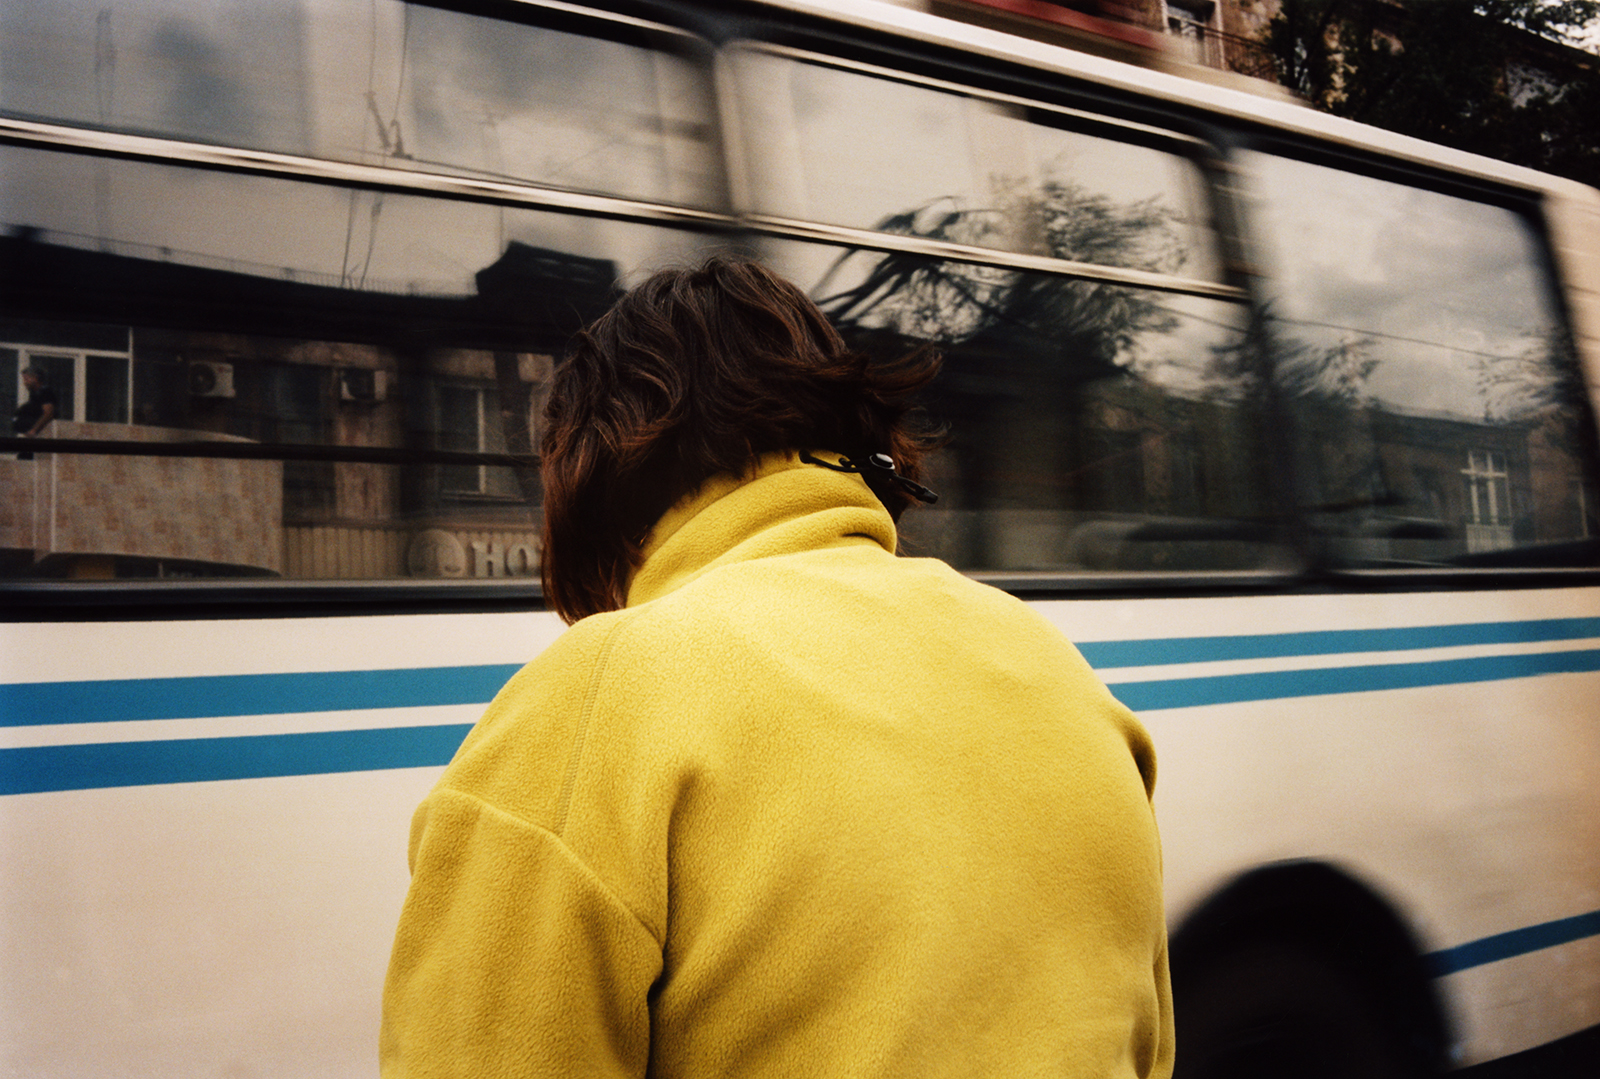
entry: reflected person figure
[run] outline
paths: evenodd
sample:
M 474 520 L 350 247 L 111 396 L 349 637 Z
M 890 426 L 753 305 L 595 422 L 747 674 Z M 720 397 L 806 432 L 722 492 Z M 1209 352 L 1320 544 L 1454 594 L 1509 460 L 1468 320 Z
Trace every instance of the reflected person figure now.
M 803 292 L 755 263 L 715 258 L 700 268 L 654 275 L 583 333 L 554 377 L 543 444 L 546 597 L 571 627 L 502 689 L 414 817 L 409 845 L 412 874 L 386 981 L 380 1051 L 384 1076 L 929 1077 L 1164 1077 L 1172 1070 L 1173 1038 L 1150 739 L 1061 633 L 1033 609 L 934 560 L 896 557 L 896 520 L 927 490 L 914 483 L 927 442 L 912 431 L 910 400 L 938 371 L 929 352 L 879 364 L 851 352 Z
M 22 437 L 31 438 L 39 437 L 50 424 L 57 413 L 58 403 L 56 391 L 45 383 L 46 371 L 37 365 L 31 365 L 22 372 L 22 379 L 29 396 L 15 411 L 12 423 L 13 431 Z M 25 451 L 18 454 L 18 460 L 33 460 L 33 452 Z

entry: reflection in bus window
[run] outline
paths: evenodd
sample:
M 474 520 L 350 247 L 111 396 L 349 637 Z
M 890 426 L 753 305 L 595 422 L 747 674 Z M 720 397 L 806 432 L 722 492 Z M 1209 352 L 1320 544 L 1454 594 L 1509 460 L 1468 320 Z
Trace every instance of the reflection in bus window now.
M 605 308 L 618 286 L 663 263 L 691 261 L 707 239 L 690 232 L 535 211 L 126 161 L 93 161 L 53 152 L 12 150 L 0 170 L 0 251 L 10 271 L 7 305 L 30 316 L 0 321 L 0 359 L 14 382 L 24 360 L 49 367 L 57 392 L 74 409 L 54 425 L 54 438 L 172 442 L 250 442 L 285 448 L 279 460 L 41 453 L 38 462 L 0 462 L 0 489 L 12 513 L 0 526 L 8 571 L 33 575 L 168 576 L 268 575 L 363 578 L 427 575 L 535 576 L 541 493 L 532 455 L 551 366 L 571 332 Z M 519 464 L 424 459 L 449 451 L 516 456 Z M 340 459 L 342 450 L 385 450 L 394 461 Z
M 1293 413 L 1300 495 L 1331 562 L 1357 567 L 1457 564 L 1593 564 L 1595 480 L 1584 464 L 1593 430 L 1570 339 L 1555 306 L 1538 240 L 1526 219 L 1509 209 L 1279 157 L 1255 154 L 1248 158 L 1260 189 L 1259 235 L 1267 255 L 1271 293 L 1263 335 L 1275 365 L 1277 390 Z
M 948 430 L 949 443 L 933 456 L 929 484 L 942 493 L 940 503 L 904 518 L 908 551 L 938 556 L 963 569 L 1037 571 L 1204 571 L 1282 568 L 1270 523 L 1262 468 L 1260 403 L 1240 390 L 1240 380 L 1212 361 L 1240 338 L 1245 320 L 1237 305 L 1097 283 L 906 256 L 832 252 L 834 273 L 814 274 L 820 250 L 783 243 L 769 251 L 775 266 L 801 280 L 857 346 L 880 356 L 932 341 L 944 355 L 944 370 L 928 401 L 929 412 Z
M 354 162 L 509 177 L 552 186 L 698 205 L 721 205 L 721 182 L 705 65 L 681 53 L 680 38 L 625 41 L 384 0 L 356 5 L 327 0 L 290 0 L 244 4 L 222 0 L 10 0 L 0 8 L 0 108 L 17 115 Z M 595 19 L 581 27 L 605 33 L 610 24 Z
M 1248 321 L 1237 304 L 1116 284 L 893 253 L 771 242 L 764 249 L 777 268 L 802 284 L 853 342 L 879 356 L 931 341 L 945 356 L 944 374 L 930 395 L 929 412 L 949 430 L 949 442 L 934 458 L 930 483 L 944 495 L 937 508 L 906 517 L 907 547 L 971 570 L 1099 572 L 1256 570 L 1281 567 L 1260 467 L 1262 401 L 1246 376 L 1217 360 L 1238 347 Z M 1217 279 L 1220 262 L 1194 163 L 1173 153 L 1067 128 L 1056 114 L 753 50 L 735 51 L 752 211 L 1175 277 Z
M 1569 1051 L 1600 1019 L 1597 964 L 1600 459 L 1564 316 L 1592 373 L 1600 359 L 1600 211 L 1572 185 L 1218 88 L 1003 34 L 929 14 L 851 0 L 634 3 L 526 0 L 0 0 L 0 416 L 17 410 L 28 365 L 48 372 L 63 418 L 0 456 L 0 589 L 7 601 L 0 762 L 7 878 L 6 1059 L 76 1077 L 195 1071 L 322 1077 L 369 1071 L 378 987 L 407 876 L 398 852 L 415 805 L 497 683 L 562 632 L 538 598 L 540 477 L 530 458 L 554 362 L 572 331 L 649 273 L 738 245 L 802 285 L 862 351 L 885 358 L 930 342 L 947 361 L 924 405 L 949 438 L 928 460 L 939 502 L 904 514 L 902 550 L 978 571 L 1063 629 L 1147 727 L 1156 747 L 1180 1070 L 1369 1076 L 1515 1066 Z M 1228 4 L 1167 0 L 1183 32 Z M 1227 149 L 1272 144 L 1324 165 Z
M 76 325 L 15 318 L 0 318 L 0 412 L 9 417 L 21 400 L 27 399 L 20 374 L 30 366 L 45 372 L 45 383 L 57 394 L 57 418 L 63 420 L 85 419 L 91 422 L 128 423 L 131 379 L 128 334 L 125 328 Z
M 1053 113 L 743 49 L 732 54 L 744 96 L 741 102 L 746 166 L 754 180 L 748 209 L 773 215 L 912 235 L 1028 254 L 1216 280 L 1220 272 L 1197 166 L 1172 153 L 1063 127 Z

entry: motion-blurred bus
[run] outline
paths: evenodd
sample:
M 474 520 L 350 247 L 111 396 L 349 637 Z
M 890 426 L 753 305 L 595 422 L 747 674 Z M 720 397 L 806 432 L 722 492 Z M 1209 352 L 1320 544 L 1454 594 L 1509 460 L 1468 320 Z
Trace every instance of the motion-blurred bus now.
M 724 250 L 754 255 L 800 283 L 859 348 L 885 355 L 932 341 L 946 360 L 925 409 L 950 435 L 928 478 L 941 501 L 906 516 L 903 545 L 1025 598 L 1063 629 L 1155 735 L 1182 1076 L 1416 1076 L 1595 1045 L 1600 989 L 1600 192 L 1317 114 L 1288 100 L 1119 62 L 910 6 L 843 1 L 584 5 L 550 0 L 6 0 L 0 15 L 0 400 L 7 415 L 48 394 L 55 414 L 38 438 L 0 441 L 0 967 L 0 1074 L 36 1076 L 351 1077 L 373 1073 L 381 980 L 405 885 L 408 817 L 497 686 L 561 632 L 539 592 L 539 417 L 551 370 L 571 333 L 645 273 Z

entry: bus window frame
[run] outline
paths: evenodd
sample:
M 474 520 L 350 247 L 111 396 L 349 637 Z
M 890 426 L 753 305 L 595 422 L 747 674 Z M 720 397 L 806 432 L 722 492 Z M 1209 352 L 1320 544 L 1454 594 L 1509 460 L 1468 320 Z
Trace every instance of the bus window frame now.
M 719 52 L 716 74 L 719 105 L 725 127 L 723 143 L 729 158 L 728 172 L 736 216 L 752 230 L 761 234 L 881 252 L 905 253 L 996 268 L 1012 269 L 1249 304 L 1249 290 L 1234 282 L 1204 280 L 921 238 L 751 211 L 750 179 L 743 155 L 744 129 L 732 56 L 742 50 L 1023 109 L 1031 123 L 1036 112 L 1062 121 L 1044 125 L 1160 150 L 1188 160 L 1198 170 L 1208 196 L 1213 195 L 1210 174 L 1218 150 L 1204 139 L 1166 128 L 1094 114 L 1077 108 L 807 50 L 742 38 L 731 41 Z M 1218 233 L 1218 254 L 1225 278 L 1231 277 L 1230 239 Z
M 1536 269 L 1541 275 L 1544 298 L 1563 328 L 1581 351 L 1570 303 L 1556 257 L 1545 211 L 1550 193 L 1456 174 L 1331 143 L 1316 143 L 1305 137 L 1276 132 L 1247 131 L 1241 128 L 1227 148 L 1235 166 L 1239 152 L 1253 152 L 1305 163 L 1502 209 L 1512 213 L 1527 227 L 1537 253 Z M 1512 587 L 1582 586 L 1600 581 L 1600 562 L 1589 566 L 1500 565 L 1491 561 L 1450 566 L 1372 567 L 1346 566 L 1315 560 L 1315 548 L 1308 533 L 1297 546 L 1307 561 L 1309 574 L 1344 586 L 1375 587 L 1411 583 L 1420 588 L 1473 586 Z M 1580 379 L 1589 391 L 1573 402 L 1584 436 L 1580 448 L 1591 478 L 1600 480 L 1600 415 L 1594 404 L 1597 387 L 1589 385 L 1583 356 L 1574 355 Z M 1294 526 L 1307 532 L 1306 513 L 1297 506 L 1294 452 L 1286 414 L 1273 427 L 1279 436 L 1282 466 L 1292 493 L 1283 506 Z M 1247 260 L 1259 268 L 1262 239 L 1257 232 L 1256 219 L 1248 212 L 1241 215 L 1239 228 Z M 1263 301 L 1259 293 L 1251 301 L 1258 312 Z M 1533 553 L 1538 544 L 1513 549 Z M 1252 282 L 1263 280 L 1258 270 L 1251 278 Z
M 709 61 L 715 128 L 734 205 L 728 212 L 444 172 L 393 168 L 0 116 L 0 144 L 480 203 L 721 234 L 732 241 L 749 234 L 908 253 L 1242 302 L 1260 310 L 1250 218 L 1228 187 L 1239 149 L 1282 154 L 1515 209 L 1533 223 L 1556 310 L 1570 330 L 1572 322 L 1536 187 L 1489 180 L 1262 124 L 1192 103 L 1150 97 L 1035 64 L 804 19 L 781 23 L 755 13 L 727 38 L 553 0 L 508 0 L 503 4 L 421 0 L 426 6 L 558 29 L 608 27 L 610 39 L 656 47 L 666 41 Z M 1013 105 L 1091 134 L 1099 131 L 1182 154 L 1199 167 L 1217 219 L 1226 284 L 1205 282 L 955 245 L 739 212 L 744 172 L 735 156 L 742 136 L 724 54 L 736 48 L 751 48 Z M 10 619 L 127 616 L 144 609 L 169 617 L 259 616 L 265 614 L 520 609 L 543 607 L 539 584 L 528 580 L 480 581 L 219 579 L 160 583 L 0 580 Z M 969 575 L 1020 595 L 1101 598 L 1346 590 L 1537 587 L 1600 583 L 1600 567 L 1496 566 L 1349 570 L 1309 563 L 1292 503 L 1284 502 L 1288 552 L 1303 559 L 1299 565 L 1243 571 L 1118 573 L 974 571 Z M 402 449 L 253 445 L 251 457 L 404 463 L 528 465 L 523 456 Z M 51 452 L 151 452 L 149 443 L 119 444 L 60 439 Z M 205 456 L 234 455 L 211 442 Z M 15 450 L 14 439 L 0 438 L 0 451 Z

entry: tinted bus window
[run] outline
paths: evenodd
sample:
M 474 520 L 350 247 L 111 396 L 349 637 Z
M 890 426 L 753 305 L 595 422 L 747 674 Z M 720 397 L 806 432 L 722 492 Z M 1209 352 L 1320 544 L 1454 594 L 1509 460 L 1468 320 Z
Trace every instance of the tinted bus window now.
M 902 519 L 908 553 L 936 555 L 963 569 L 1063 573 L 1237 571 L 1286 568 L 1273 530 L 1262 449 L 1262 402 L 1251 382 L 1215 359 L 1241 346 L 1248 320 L 1242 308 L 1228 302 L 907 255 L 847 251 L 773 241 L 765 252 L 775 267 L 804 284 L 858 347 L 880 355 L 932 342 L 944 355 L 944 370 L 926 402 L 932 420 L 948 430 L 948 443 L 933 456 L 929 483 L 942 494 L 937 506 L 921 508 Z
M 267 459 L 216 457 L 39 453 L 35 460 L 0 462 L 0 482 L 15 508 L 0 544 L 30 555 L 6 561 L 12 572 L 46 576 L 502 577 L 536 575 L 539 489 L 531 455 L 551 365 L 572 331 L 604 309 L 617 289 L 650 268 L 692 260 L 706 241 L 690 232 L 506 207 L 39 151 L 9 150 L 0 164 L 0 240 L 7 281 L 0 341 L 16 355 L 46 368 L 64 406 L 53 437 L 148 442 L 256 443 L 276 447 Z M 427 453 L 522 454 L 526 463 L 425 460 Z M 370 449 L 389 456 L 355 461 L 348 454 Z
M 13 0 L 0 9 L 0 107 L 15 115 L 368 164 L 513 178 L 556 187 L 699 205 L 721 204 L 721 173 L 705 65 L 683 54 L 677 37 L 651 43 L 638 31 L 627 41 L 383 0 L 358 5 L 326 0 L 293 0 L 256 4 L 211 0 Z M 593 19 L 580 25 L 585 31 L 612 32 L 612 24 Z
M 1256 154 L 1248 158 L 1260 190 L 1260 238 L 1269 262 L 1267 328 L 1281 397 L 1292 411 L 1303 512 L 1312 520 L 1327 560 L 1348 567 L 1594 564 L 1597 560 L 1593 430 L 1570 337 L 1556 307 L 1539 239 L 1526 219 L 1509 209 L 1285 158 Z
M 1220 276 L 1219 244 L 1207 211 L 1199 167 L 1148 131 L 1119 130 L 1085 117 L 748 48 L 734 52 L 751 210 L 884 233 L 907 240 L 904 251 L 876 251 L 769 240 L 764 251 L 776 267 L 804 285 L 849 338 L 876 355 L 932 343 L 944 354 L 944 373 L 928 398 L 928 413 L 950 433 L 929 478 L 942 500 L 903 519 L 908 551 L 936 555 L 963 569 L 1051 574 L 1250 571 L 1283 568 L 1262 468 L 1260 388 L 1216 358 L 1240 348 L 1249 323 L 1242 304 L 1184 292 Z M 944 259 L 920 252 L 943 241 L 1107 269 L 1075 276 Z M 1172 283 L 1169 291 L 1118 283 L 1121 269 Z
M 732 53 L 742 91 L 743 158 L 752 181 L 748 208 L 765 214 L 906 234 L 1027 254 L 1215 280 L 1219 270 L 1198 168 L 1183 156 L 1089 131 L 1086 121 L 1022 103 L 995 100 L 751 50 Z

